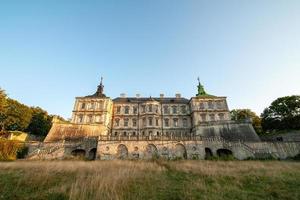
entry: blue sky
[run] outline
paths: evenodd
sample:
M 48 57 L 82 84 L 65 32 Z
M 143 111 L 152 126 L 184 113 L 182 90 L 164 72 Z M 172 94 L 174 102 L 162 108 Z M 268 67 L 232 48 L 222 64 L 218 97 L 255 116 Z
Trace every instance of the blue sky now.
M 29 105 L 42 107 L 52 114 L 58 114 L 66 118 L 71 116 L 75 96 L 84 96 L 94 93 L 101 77 L 104 76 L 105 92 L 108 96 L 116 98 L 121 92 L 133 97 L 137 93 L 147 96 L 158 96 L 161 92 L 168 96 L 173 96 L 179 92 L 188 99 L 196 94 L 197 77 L 199 76 L 207 91 L 212 94 L 220 96 L 227 96 L 229 108 L 250 108 L 259 114 L 277 97 L 300 93 L 300 0 L 229 0 L 225 1 L 187 0 L 158 0 L 82 1 L 71 0 L 25 1 L 2 0 L 0 6 L 0 87 L 6 90 L 9 96 Z

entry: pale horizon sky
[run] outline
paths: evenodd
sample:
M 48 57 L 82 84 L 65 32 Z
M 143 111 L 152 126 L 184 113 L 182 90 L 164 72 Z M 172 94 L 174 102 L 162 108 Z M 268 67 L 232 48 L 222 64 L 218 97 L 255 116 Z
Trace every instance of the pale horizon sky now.
M 183 97 L 190 98 L 197 93 L 197 77 L 199 76 L 208 93 L 219 96 L 227 96 L 230 109 L 241 108 L 249 108 L 259 115 L 276 98 L 289 95 L 300 95 L 300 1 L 294 0 L 236 0 L 220 1 L 189 0 L 185 1 L 173 0 L 155 0 L 151 1 L 141 0 L 97 1 L 64 0 L 56 1 L 11 1 L 0 1 L 0 87 L 6 91 L 10 97 L 28 105 L 41 107 L 51 114 L 57 114 L 67 118 L 71 117 L 75 96 L 85 96 L 95 92 L 101 76 L 104 76 L 105 94 L 115 99 L 121 92 L 133 97 L 137 92 L 144 96 L 158 96 L 163 93 L 167 96 L 175 96 L 175 93 L 181 93 Z

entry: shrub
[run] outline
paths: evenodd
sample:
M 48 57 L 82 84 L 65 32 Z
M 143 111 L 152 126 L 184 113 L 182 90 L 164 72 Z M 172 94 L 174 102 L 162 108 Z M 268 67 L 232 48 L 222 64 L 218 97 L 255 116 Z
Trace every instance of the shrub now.
M 24 154 L 25 157 L 25 151 L 21 150 L 25 148 L 24 146 L 25 145 L 18 142 L 9 140 L 1 139 L 0 140 L 0 161 L 9 161 L 16 160 L 17 158 L 18 152 L 20 152 L 20 156 Z

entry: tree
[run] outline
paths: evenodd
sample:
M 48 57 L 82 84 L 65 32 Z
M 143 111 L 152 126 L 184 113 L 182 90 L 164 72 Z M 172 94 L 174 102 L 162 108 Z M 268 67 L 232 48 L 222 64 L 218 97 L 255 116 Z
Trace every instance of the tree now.
M 4 125 L 6 130 L 15 131 L 24 131 L 28 126 L 30 122 L 32 117 L 32 113 L 31 109 L 27 106 L 18 102 L 18 101 L 8 98 L 7 101 L 7 109 L 5 114 Z
M 252 123 L 253 126 L 255 130 L 258 134 L 262 133 L 261 119 L 260 117 L 256 115 L 257 114 L 249 109 L 235 109 L 230 112 L 232 120 L 242 120 L 251 119 Z
M 6 117 L 7 105 L 7 96 L 5 92 L 5 91 L 0 88 L 0 130 L 1 132 L 5 131 L 4 121 Z
M 52 116 L 48 115 L 48 113 L 42 109 L 38 107 L 33 107 L 31 108 L 32 112 L 32 118 L 30 123 L 27 129 L 28 132 L 34 135 L 41 136 L 46 136 L 48 133 L 52 125 Z
M 291 96 L 281 97 L 272 102 L 270 106 L 264 110 L 264 111 L 261 116 L 262 118 L 262 124 L 263 130 L 267 131 L 280 130 L 296 129 L 300 129 L 300 96 L 292 95 L 294 96 Z

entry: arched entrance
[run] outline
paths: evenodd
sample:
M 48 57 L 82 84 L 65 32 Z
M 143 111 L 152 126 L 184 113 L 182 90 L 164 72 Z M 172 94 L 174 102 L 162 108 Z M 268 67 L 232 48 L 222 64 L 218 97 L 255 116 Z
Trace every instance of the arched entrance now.
M 205 148 L 205 159 L 209 159 L 213 157 L 213 154 L 210 148 Z
M 232 151 L 227 149 L 218 149 L 217 151 L 217 155 L 220 157 L 227 157 L 232 156 Z
M 117 158 L 120 159 L 124 159 L 128 158 L 128 150 L 126 146 L 122 144 L 120 144 L 117 148 Z
M 145 159 L 150 159 L 158 157 L 158 151 L 155 145 L 154 144 L 150 144 L 148 145 L 147 145 L 145 153 Z
M 180 158 L 187 159 L 187 152 L 185 146 L 181 144 L 176 144 L 175 147 L 175 156 L 176 158 Z
M 94 148 L 90 150 L 88 159 L 91 160 L 95 160 L 96 158 L 96 154 L 97 150 L 98 149 Z
M 86 151 L 82 149 L 75 149 L 77 150 L 73 150 L 71 153 L 71 155 L 79 159 L 84 159 L 86 154 Z

